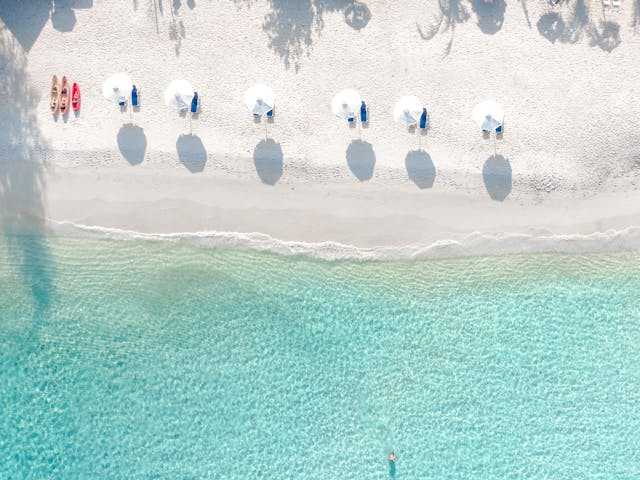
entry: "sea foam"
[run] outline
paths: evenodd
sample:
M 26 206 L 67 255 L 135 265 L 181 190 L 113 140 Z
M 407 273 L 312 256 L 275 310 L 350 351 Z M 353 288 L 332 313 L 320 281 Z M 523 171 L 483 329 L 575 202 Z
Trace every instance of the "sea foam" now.
M 49 220 L 47 224 L 53 233 L 76 237 L 80 236 L 99 237 L 120 240 L 141 240 L 185 242 L 196 246 L 214 248 L 235 248 L 255 250 L 290 256 L 302 256 L 327 260 L 406 260 L 428 258 L 445 258 L 535 253 L 599 253 L 636 250 L 640 249 L 640 227 L 632 226 L 618 230 L 613 229 L 585 234 L 559 234 L 543 233 L 535 234 L 509 233 L 493 234 L 474 232 L 458 239 L 442 239 L 429 244 L 411 244 L 400 246 L 361 247 L 333 241 L 314 242 L 288 241 L 275 238 L 267 234 L 256 232 L 249 233 L 212 231 L 161 233 L 149 233 L 62 221 Z

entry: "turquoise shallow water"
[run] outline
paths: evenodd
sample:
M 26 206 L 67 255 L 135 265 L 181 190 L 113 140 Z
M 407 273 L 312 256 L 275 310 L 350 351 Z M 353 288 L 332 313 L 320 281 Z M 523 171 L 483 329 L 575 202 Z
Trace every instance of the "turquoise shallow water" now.
M 173 243 L 6 236 L 0 243 L 0 479 L 39 479 L 387 479 L 392 475 L 384 458 L 391 447 L 398 453 L 396 479 L 638 479 L 640 470 L 640 254 L 482 258 L 396 263 L 335 263 L 236 251 L 209 250 Z

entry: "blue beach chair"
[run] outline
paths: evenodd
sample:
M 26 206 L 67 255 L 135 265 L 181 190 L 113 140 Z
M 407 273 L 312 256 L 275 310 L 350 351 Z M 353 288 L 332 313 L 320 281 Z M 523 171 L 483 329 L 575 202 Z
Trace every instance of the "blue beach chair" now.
M 191 113 L 197 113 L 199 105 L 197 92 L 194 92 L 194 95 L 191 104 L 191 110 L 190 108 Z
M 360 117 L 361 123 L 367 123 L 368 119 L 368 115 L 366 103 L 363 101 L 362 101 L 360 109 Z
M 274 110 L 272 109 L 270 110 L 266 113 L 266 117 L 269 119 L 273 118 L 274 112 Z
M 138 105 L 138 93 L 137 89 L 135 85 L 134 84 L 131 93 L 131 102 L 133 107 L 137 107 Z
M 424 129 L 426 129 L 428 125 L 428 117 L 426 108 L 423 108 L 422 114 L 421 114 L 419 122 L 419 128 Z
M 501 135 L 503 132 L 503 126 L 502 124 L 495 128 L 496 135 Z

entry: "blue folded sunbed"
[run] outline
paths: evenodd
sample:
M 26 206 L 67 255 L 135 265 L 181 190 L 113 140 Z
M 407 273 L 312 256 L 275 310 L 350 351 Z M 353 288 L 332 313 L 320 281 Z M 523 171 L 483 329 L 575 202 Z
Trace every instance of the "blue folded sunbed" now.
M 419 126 L 422 129 L 426 129 L 428 124 L 428 119 L 427 112 L 426 108 L 423 108 L 423 111 L 420 117 Z
M 197 92 L 194 92 L 194 95 L 191 104 L 191 113 L 197 113 L 198 109 L 198 96 Z
M 360 117 L 361 123 L 366 123 L 368 120 L 368 116 L 367 107 L 364 101 L 362 101 L 360 109 Z
M 134 84 L 132 90 L 131 94 L 131 98 L 132 106 L 137 107 L 138 105 L 138 93 L 137 89 L 135 85 Z

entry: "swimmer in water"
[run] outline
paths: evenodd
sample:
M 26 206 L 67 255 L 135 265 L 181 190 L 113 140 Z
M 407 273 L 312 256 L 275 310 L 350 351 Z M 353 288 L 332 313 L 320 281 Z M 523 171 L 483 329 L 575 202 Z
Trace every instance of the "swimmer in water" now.
M 397 457 L 394 451 L 391 451 L 388 456 L 388 461 L 392 463 L 393 463 L 397 461 Z

